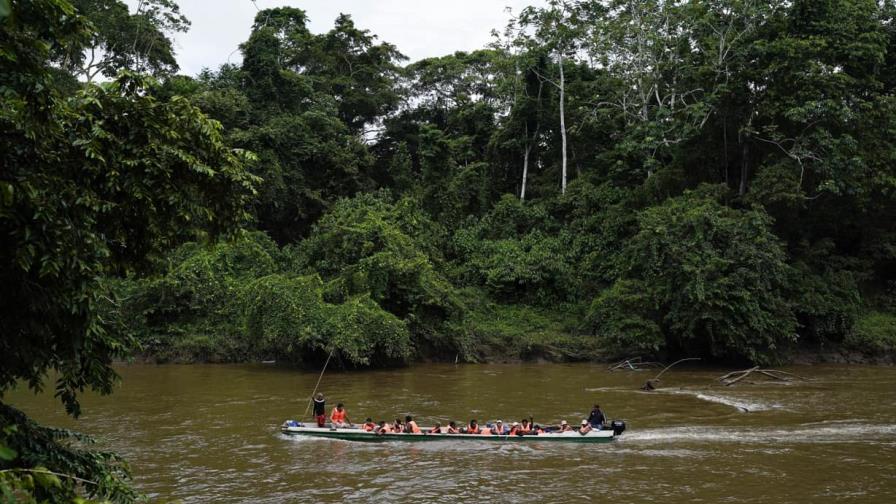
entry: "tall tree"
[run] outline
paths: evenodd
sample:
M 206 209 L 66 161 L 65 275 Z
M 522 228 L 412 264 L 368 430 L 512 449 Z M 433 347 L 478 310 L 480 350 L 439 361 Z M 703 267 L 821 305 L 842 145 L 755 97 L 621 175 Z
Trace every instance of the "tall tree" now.
M 38 392 L 51 372 L 55 379 L 55 393 L 72 416 L 81 413 L 78 395 L 86 389 L 109 393 L 116 378 L 111 361 L 125 357 L 133 341 L 100 316 L 100 311 L 116 301 L 105 285 L 108 276 L 143 271 L 147 259 L 183 240 L 228 232 L 244 222 L 255 179 L 244 171 L 245 156 L 224 146 L 219 126 L 183 98 L 155 99 L 152 82 L 129 72 L 103 86 L 88 85 L 68 98 L 57 91 L 52 78 L 54 49 L 79 53 L 92 38 L 87 23 L 66 0 L 35 0 L 13 3 L 10 17 L 0 20 L 0 160 L 0 236 L 0 329 L 0 396 L 20 382 Z M 98 464 L 77 464 L 78 454 L 53 439 L 45 443 L 13 436 L 1 464 L 27 470 L 37 464 L 85 479 L 109 478 L 89 491 L 106 497 L 120 489 L 118 475 L 94 473 Z M 73 499 L 75 485 L 68 479 L 53 487 L 35 490 L 41 499 Z M 23 432 L 34 432 L 34 426 L 3 407 L 3 419 L 17 419 Z
M 537 47 L 553 55 L 557 60 L 557 78 L 552 78 L 546 75 L 541 75 L 542 79 L 556 87 L 558 91 L 558 105 L 561 141 L 561 193 L 565 194 L 567 183 L 567 157 L 566 96 L 566 84 L 564 59 L 574 62 L 581 47 L 580 42 L 591 28 L 595 16 L 602 12 L 603 8 L 599 2 L 591 1 L 549 0 L 547 8 L 528 7 L 521 12 L 518 22 L 520 30 L 518 43 L 532 48 Z
M 175 34 L 185 32 L 190 28 L 190 22 L 181 12 L 176 2 L 172 0 L 138 0 L 132 13 L 126 3 L 120 0 L 73 0 L 73 4 L 79 14 L 89 21 L 93 28 L 86 48 L 76 53 L 67 52 L 61 60 L 62 66 L 91 83 L 99 74 L 111 78 L 124 69 L 158 75 L 173 75 L 178 69 L 171 38 Z

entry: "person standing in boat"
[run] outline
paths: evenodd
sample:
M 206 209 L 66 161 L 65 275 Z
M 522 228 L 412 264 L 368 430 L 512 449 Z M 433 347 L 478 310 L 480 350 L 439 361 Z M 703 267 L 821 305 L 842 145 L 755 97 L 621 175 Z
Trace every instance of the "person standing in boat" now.
M 324 427 L 326 422 L 325 405 L 326 404 L 324 396 L 321 392 L 311 399 L 313 399 L 313 415 L 317 423 L 317 427 Z
M 333 427 L 339 428 L 344 427 L 351 424 L 350 420 L 347 416 L 347 413 L 344 407 L 344 403 L 338 403 L 330 415 L 330 419 Z
M 593 429 L 602 429 L 606 421 L 604 413 L 601 410 L 599 405 L 595 404 L 587 420 Z

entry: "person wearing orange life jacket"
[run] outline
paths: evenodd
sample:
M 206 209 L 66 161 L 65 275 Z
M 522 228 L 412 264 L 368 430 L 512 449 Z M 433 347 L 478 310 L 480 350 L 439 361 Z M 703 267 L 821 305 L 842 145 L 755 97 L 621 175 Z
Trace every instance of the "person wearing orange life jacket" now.
M 466 428 L 465 431 L 466 434 L 481 434 L 481 430 L 476 420 L 472 419 Z
M 343 403 L 338 403 L 336 407 L 331 413 L 330 418 L 333 427 L 340 428 L 344 427 L 351 424 L 350 420 L 348 419 L 346 411 Z
M 448 426 L 447 429 L 447 434 L 458 434 L 461 432 L 460 431 L 457 427 L 456 423 L 454 421 L 450 421 Z
M 508 435 L 522 435 L 520 423 L 518 422 L 513 422 L 509 431 Z
M 503 435 L 507 434 L 507 432 L 502 420 L 498 419 L 500 420 L 497 420 L 494 426 L 491 430 L 491 434 L 496 435 Z
M 368 432 L 370 432 L 374 431 L 377 427 L 377 425 L 373 422 L 371 418 L 367 418 L 365 422 L 362 427 L 362 429 Z
M 572 430 L 572 428 L 568 423 L 566 420 L 562 420 L 560 424 L 560 429 L 559 427 L 558 432 L 567 432 Z
M 421 434 L 422 432 L 417 424 L 409 414 L 405 419 L 406 432 L 413 434 Z
M 530 421 L 525 419 L 522 419 L 520 423 L 520 433 L 523 435 L 531 434 L 532 432 L 532 426 Z

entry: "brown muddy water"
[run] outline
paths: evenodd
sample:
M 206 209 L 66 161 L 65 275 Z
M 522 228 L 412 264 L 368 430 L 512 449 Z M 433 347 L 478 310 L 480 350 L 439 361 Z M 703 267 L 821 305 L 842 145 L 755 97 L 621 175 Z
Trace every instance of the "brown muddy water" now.
M 672 370 L 665 374 L 659 391 L 645 394 L 637 389 L 657 371 L 611 373 L 598 364 L 438 365 L 423 364 L 400 370 L 325 374 L 321 388 L 328 396 L 328 409 L 337 401 L 345 402 L 352 421 L 388 419 L 411 414 L 424 426 L 434 421 L 511 420 L 534 416 L 537 422 L 580 421 L 597 401 L 610 418 L 625 419 L 629 430 L 612 444 L 498 444 L 486 442 L 370 443 L 282 436 L 277 428 L 284 419 L 300 417 L 318 375 L 260 365 L 130 365 L 117 368 L 124 380 L 112 397 L 85 396 L 83 418 L 71 421 L 52 398 L 17 390 L 5 399 L 45 424 L 74 428 L 98 438 L 101 447 L 119 452 L 131 462 L 138 488 L 155 499 L 194 502 L 573 502 L 590 501 L 619 502 L 796 503 L 827 502 L 896 503 L 896 368 L 849 366 L 802 366 L 787 369 L 813 379 L 805 383 L 720 386 L 713 380 L 726 370 Z

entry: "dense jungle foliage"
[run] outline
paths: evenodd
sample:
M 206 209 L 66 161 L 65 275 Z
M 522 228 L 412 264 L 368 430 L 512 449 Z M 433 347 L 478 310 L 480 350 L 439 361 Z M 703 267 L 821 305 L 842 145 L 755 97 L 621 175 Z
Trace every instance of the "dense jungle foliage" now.
M 893 348 L 893 302 L 896 286 L 895 130 L 896 36 L 891 2 L 859 1 L 786 2 L 645 0 L 557 2 L 519 12 L 486 48 L 407 63 L 399 50 L 340 15 L 329 33 L 311 33 L 303 10 L 282 7 L 258 12 L 249 39 L 242 44 L 243 62 L 189 76 L 169 76 L 153 91 L 161 98 L 184 97 L 222 125 L 225 144 L 257 155 L 249 170 L 261 180 L 251 206 L 253 231 L 219 243 L 187 242 L 156 262 L 155 274 L 120 282 L 122 326 L 133 332 L 144 354 L 160 360 L 237 361 L 255 359 L 320 362 L 334 348 L 343 365 L 390 365 L 421 358 L 475 360 L 543 356 L 578 359 L 637 354 L 689 355 L 764 363 L 779 361 L 800 346 L 876 351 Z
M 625 355 L 690 356 L 767 364 L 782 361 L 799 348 L 896 351 L 896 12 L 892 0 L 555 0 L 515 13 L 487 47 L 413 62 L 343 14 L 327 33 L 311 33 L 304 10 L 287 7 L 259 11 L 242 49 L 242 63 L 179 76 L 171 36 L 190 27 L 174 0 L 143 0 L 135 11 L 119 0 L 0 0 L 0 284 L 0 394 L 18 383 L 39 391 L 51 372 L 56 393 L 72 415 L 79 415 L 78 394 L 88 389 L 109 393 L 116 378 L 110 363 L 136 355 L 161 360 L 320 362 L 332 353 L 341 367 L 402 365 L 417 359 L 472 361 L 519 358 L 596 359 Z M 39 427 L 13 408 L 0 404 L 0 497 L 6 501 L 68 501 L 77 497 L 132 501 L 127 465 L 113 455 L 90 451 L 81 435 Z

